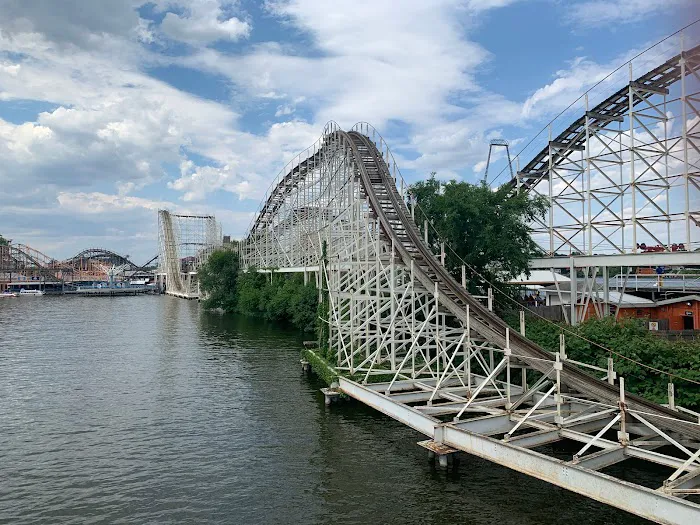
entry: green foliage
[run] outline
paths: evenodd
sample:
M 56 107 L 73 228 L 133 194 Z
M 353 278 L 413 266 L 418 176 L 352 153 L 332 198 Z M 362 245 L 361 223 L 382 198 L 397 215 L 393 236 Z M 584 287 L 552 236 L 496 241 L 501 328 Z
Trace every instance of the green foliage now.
M 441 240 L 446 242 L 459 258 L 448 250 L 445 266 L 458 278 L 461 273 L 461 259 L 491 282 L 499 285 L 527 271 L 529 260 L 540 251 L 530 235 L 531 229 L 529 225 L 535 218 L 544 216 L 546 205 L 543 198 L 534 198 L 524 193 L 514 194 L 505 186 L 494 191 L 487 185 L 453 181 L 441 183 L 432 174 L 428 180 L 416 183 L 409 189 L 417 200 L 416 221 L 421 228 L 426 218 L 438 233 L 440 240 L 430 229 L 429 240 L 435 253 L 439 253 Z M 475 292 L 479 279 L 474 276 L 470 279 L 471 292 Z
M 626 389 L 658 403 L 667 403 L 667 385 L 671 380 L 676 386 L 676 402 L 682 406 L 697 409 L 700 405 L 700 386 L 680 379 L 669 380 L 668 373 L 693 380 L 700 381 L 700 351 L 697 343 L 669 341 L 652 334 L 637 320 L 616 320 L 608 318 L 602 320 L 592 319 L 576 327 L 566 327 L 577 335 L 565 333 L 567 355 L 570 359 L 606 368 L 608 356 L 613 358 L 618 376 L 624 376 Z M 544 348 L 553 352 L 559 349 L 559 335 L 564 327 L 539 319 L 528 319 L 526 323 L 526 336 Z M 600 345 L 637 362 L 667 372 L 662 374 L 615 355 L 611 355 L 595 344 Z M 510 318 L 511 324 L 516 327 L 516 319 Z
M 205 293 L 204 307 L 208 309 L 221 309 L 226 312 L 255 316 L 271 321 L 288 322 L 306 332 L 313 332 L 316 326 L 317 292 L 314 283 L 304 285 L 302 275 L 290 274 L 258 273 L 254 267 L 245 272 L 240 269 L 238 255 L 229 250 L 220 250 L 213 253 L 199 271 L 200 286 Z
M 304 349 L 301 354 L 302 358 L 308 361 L 313 371 L 329 386 L 338 378 L 338 373 L 335 369 L 324 357 L 309 349 Z
M 236 290 L 236 305 L 234 311 L 247 315 L 259 317 L 271 321 L 287 322 L 306 332 L 313 332 L 316 326 L 317 296 L 316 286 L 312 282 L 304 286 L 302 274 L 291 274 L 259 273 L 254 269 L 250 269 L 238 275 L 238 282 Z
M 201 288 L 205 293 L 204 307 L 211 309 L 219 308 L 228 312 L 236 311 L 236 289 L 239 270 L 239 255 L 229 250 L 217 250 L 209 257 L 207 261 L 198 271 L 198 277 Z
M 0 236 L 0 246 L 4 246 L 9 245 L 9 241 L 1 235 Z

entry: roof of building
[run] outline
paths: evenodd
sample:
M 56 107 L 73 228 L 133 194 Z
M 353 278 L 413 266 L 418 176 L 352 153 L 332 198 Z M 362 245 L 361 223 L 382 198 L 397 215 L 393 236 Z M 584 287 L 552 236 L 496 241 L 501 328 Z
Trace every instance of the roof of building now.
M 669 305 L 681 302 L 690 302 L 695 301 L 700 302 L 700 295 L 694 295 L 691 295 L 663 300 L 656 303 L 659 306 Z
M 656 301 L 617 291 L 610 290 L 608 296 L 608 304 L 617 305 L 621 308 L 647 308 L 694 301 L 700 302 L 700 295 L 691 295 L 673 298 L 660 301 Z M 570 294 L 569 287 L 561 285 L 559 290 L 564 294 L 563 299 L 568 300 Z M 556 296 L 558 293 L 554 287 L 550 287 L 545 290 L 545 293 Z M 597 301 L 603 302 L 603 291 L 599 289 Z M 580 290 L 577 295 L 583 295 Z M 594 295 L 590 300 L 596 300 Z
M 618 291 L 610 290 L 608 294 L 608 304 L 617 305 L 622 308 L 641 307 L 653 307 L 657 304 L 652 300 L 625 293 L 622 293 Z M 561 285 L 559 293 L 554 286 L 545 289 L 545 293 L 556 298 L 561 291 L 563 302 L 570 301 L 570 290 L 567 282 Z M 603 290 L 597 290 L 597 298 L 595 294 L 591 297 L 591 301 L 604 302 L 604 297 Z M 585 294 L 582 290 L 578 290 L 577 296 L 581 297 Z
M 652 300 L 616 291 L 611 290 L 609 293 L 609 299 L 608 304 L 615 305 L 619 305 L 620 308 L 639 307 L 653 307 L 657 304 Z M 602 290 L 600 293 L 600 300 L 603 301 Z

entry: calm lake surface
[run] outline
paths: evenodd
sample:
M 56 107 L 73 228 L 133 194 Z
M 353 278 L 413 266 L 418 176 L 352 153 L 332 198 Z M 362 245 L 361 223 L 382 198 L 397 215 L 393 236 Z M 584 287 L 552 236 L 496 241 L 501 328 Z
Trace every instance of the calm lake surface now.
M 361 524 L 384 523 L 437 524 L 635 524 L 648 522 L 465 454 L 457 472 L 436 470 L 417 443 L 423 436 L 353 401 L 325 409 L 319 380 L 302 376 L 298 360 L 302 337 L 294 331 L 249 319 L 203 312 L 197 303 L 165 296 L 110 298 L 63 297 L 2 299 L 0 305 L 0 523 L 104 523 Z

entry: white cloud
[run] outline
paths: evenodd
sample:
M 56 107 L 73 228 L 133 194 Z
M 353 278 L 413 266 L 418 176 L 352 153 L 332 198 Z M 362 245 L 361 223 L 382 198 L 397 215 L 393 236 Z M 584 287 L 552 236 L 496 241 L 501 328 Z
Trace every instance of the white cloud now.
M 476 173 L 480 173 L 484 171 L 486 167 L 487 163 L 487 161 L 480 161 L 473 166 L 473 171 Z
M 226 17 L 218 0 L 193 0 L 186 2 L 177 2 L 180 6 L 185 7 L 185 13 L 180 15 L 172 12 L 167 12 L 161 24 L 161 30 L 168 36 L 173 39 L 194 44 L 204 44 L 221 40 L 235 41 L 250 35 L 251 27 L 249 23 L 234 16 Z M 169 2 L 170 5 L 176 2 Z
M 276 174 L 271 168 L 281 156 L 285 160 L 289 160 L 303 149 L 311 145 L 318 137 L 319 131 L 316 127 L 300 121 L 273 124 L 266 135 L 261 137 L 240 135 L 235 144 L 241 153 L 209 151 L 209 157 L 223 160 L 217 166 L 197 166 L 187 159 L 180 164 L 180 177 L 168 185 L 173 189 L 182 192 L 184 201 L 200 201 L 213 191 L 222 190 L 237 194 L 240 199 L 261 199 L 264 195 L 269 183 Z
M 57 198 L 60 207 L 73 213 L 88 214 L 92 215 L 110 213 L 140 209 L 155 211 L 166 208 L 174 207 L 172 203 L 155 201 L 138 197 L 119 195 L 111 195 L 98 192 L 89 192 L 91 193 L 79 192 L 74 193 L 66 192 L 59 192 Z
M 146 2 L 135 0 L 111 0 L 107 1 L 87 0 L 35 1 L 29 0 L 3 0 L 1 10 L 2 17 L 0 24 L 7 37 L 31 33 L 45 35 L 48 40 L 62 44 L 75 44 L 84 47 L 95 47 L 104 36 L 133 36 L 140 28 L 140 18 L 135 8 Z
M 491 9 L 506 7 L 520 0 L 468 0 L 466 3 L 469 9 L 475 12 L 485 11 Z
M 554 113 L 572 103 L 588 88 L 606 77 L 612 68 L 608 65 L 600 65 L 581 56 L 572 61 L 569 68 L 560 70 L 555 73 L 555 80 L 548 84 L 536 90 L 523 104 L 522 113 L 524 118 L 531 118 L 544 113 Z
M 0 98 L 7 100 L 31 99 L 54 102 L 58 108 L 39 114 L 35 123 L 17 125 L 0 121 L 0 134 L 8 139 L 0 145 L 5 163 L 0 167 L 0 180 L 10 181 L 37 179 L 61 187 L 89 187 L 96 184 L 116 183 L 119 189 L 140 187 L 163 177 L 163 163 L 179 164 L 183 158 L 183 148 L 207 158 L 220 167 L 227 166 L 222 175 L 214 176 L 224 168 L 204 168 L 204 184 L 191 191 L 181 182 L 173 186 L 187 192 L 187 199 L 200 199 L 215 189 L 243 190 L 242 197 L 253 196 L 243 182 L 253 183 L 259 189 L 264 178 L 274 176 L 274 166 L 317 138 L 319 131 L 302 123 L 281 123 L 272 127 L 266 135 L 259 136 L 237 130 L 238 116 L 229 106 L 205 100 L 178 90 L 139 71 L 132 57 L 149 59 L 127 42 L 113 42 L 109 44 L 116 52 L 108 56 L 74 47 L 69 56 L 61 48 L 37 35 L 18 35 L 8 40 L 0 35 L 0 51 L 8 50 L 26 57 L 8 73 L 0 72 Z
M 310 106 L 317 108 L 315 121 L 319 124 L 332 119 L 346 126 L 364 118 L 380 125 L 392 118 L 410 123 L 427 123 L 455 110 L 448 101 L 449 96 L 455 93 L 479 89 L 472 76 L 474 69 L 486 60 L 488 53 L 477 44 L 464 38 L 463 29 L 458 20 L 463 7 L 457 0 L 437 0 L 433 2 L 406 2 L 397 10 L 395 2 L 384 0 L 361 2 L 346 0 L 334 2 L 332 10 L 321 8 L 317 0 L 294 0 L 286 2 L 272 2 L 269 6 L 275 15 L 312 37 L 316 52 L 315 56 L 302 56 L 294 50 L 272 44 L 259 46 L 250 54 L 239 56 L 226 56 L 213 50 L 206 50 L 189 59 L 188 64 L 227 76 L 254 97 L 261 98 L 273 94 L 291 99 L 302 96 L 307 98 Z
M 278 106 L 278 107 L 275 113 L 275 117 L 278 117 L 292 114 L 295 110 L 293 106 L 289 104 L 285 104 L 285 105 Z

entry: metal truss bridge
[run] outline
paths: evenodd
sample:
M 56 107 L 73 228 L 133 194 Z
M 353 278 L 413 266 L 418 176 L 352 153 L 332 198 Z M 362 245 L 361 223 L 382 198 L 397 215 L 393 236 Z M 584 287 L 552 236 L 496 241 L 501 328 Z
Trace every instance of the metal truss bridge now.
M 317 142 L 290 162 L 273 184 L 239 249 L 243 265 L 265 271 L 314 272 L 327 310 L 327 329 L 319 349 L 332 357 L 339 377 L 339 390 L 428 436 L 426 445 L 441 455 L 461 450 L 662 524 L 700 524 L 700 423 L 697 414 L 675 404 L 675 385 L 669 384 L 669 404 L 662 406 L 624 391 L 624 377 L 618 377 L 611 359 L 604 369 L 569 360 L 563 335 L 557 354 L 546 351 L 509 326 L 478 298 L 467 293 L 464 272 L 460 281 L 444 268 L 444 254 L 431 253 L 427 230 L 421 231 L 413 220 L 415 207 L 387 144 L 371 126 L 361 122 L 348 131 L 330 122 Z M 593 216 L 576 214 L 570 230 L 556 225 L 556 209 L 545 223 L 552 255 L 562 246 L 576 246 L 576 251 L 595 259 L 599 243 L 613 241 L 613 233 L 602 233 L 604 226 L 618 232 L 621 241 L 611 257 L 628 256 L 629 246 L 621 238 L 626 227 L 636 228 L 639 243 L 642 230 L 657 236 L 645 222 L 649 217 L 637 213 L 630 224 L 621 216 L 600 225 Z M 602 128 L 609 122 L 619 123 L 618 115 L 647 103 L 650 94 L 660 94 L 692 74 L 697 79 L 698 49 L 665 62 L 662 73 L 651 75 L 665 87 L 633 80 L 626 89 L 628 107 L 607 111 L 603 106 L 586 115 L 585 140 L 592 141 L 592 125 Z M 684 114 L 682 145 L 682 174 L 674 178 L 681 180 L 686 210 L 677 215 L 664 213 L 663 229 L 676 218 L 685 233 L 698 217 L 691 204 L 698 186 L 696 139 L 700 134 L 700 119 Z M 580 152 L 581 125 L 579 121 L 571 137 L 549 147 L 545 157 L 539 157 L 518 175 L 513 188 L 534 191 L 543 180 L 548 187 L 554 209 L 554 173 L 572 160 L 564 152 Z M 656 481 L 643 484 L 615 477 L 613 465 L 628 461 L 647 463 Z M 656 202 L 638 174 L 629 182 L 609 190 Z M 625 144 L 623 155 L 643 155 L 648 147 Z M 576 177 L 587 179 L 595 164 L 590 158 Z M 700 100 L 683 93 L 682 105 L 700 107 Z M 657 177 L 656 163 L 645 156 L 641 161 Z M 612 214 L 614 197 L 606 197 L 605 211 Z M 653 186 L 664 195 L 672 189 L 665 183 Z M 588 184 L 584 194 L 593 198 L 593 188 Z M 562 455 L 554 443 L 572 451 Z M 562 186 L 571 189 L 570 178 Z

